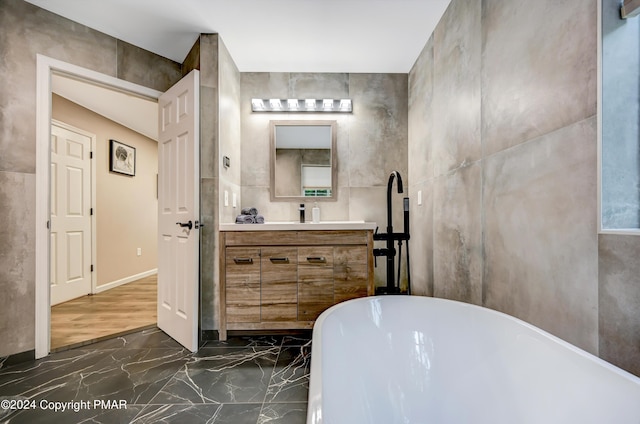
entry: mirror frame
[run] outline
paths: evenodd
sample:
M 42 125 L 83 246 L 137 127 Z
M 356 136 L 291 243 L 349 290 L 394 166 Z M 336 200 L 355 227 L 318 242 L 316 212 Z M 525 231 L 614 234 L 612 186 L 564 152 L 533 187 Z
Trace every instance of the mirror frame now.
M 337 201 L 337 176 L 338 172 L 337 155 L 337 120 L 272 120 L 269 122 L 270 136 L 270 195 L 271 201 L 295 201 L 299 202 L 312 201 Z M 323 197 L 289 196 L 275 196 L 275 172 L 276 150 L 276 126 L 320 126 L 331 126 L 331 196 Z

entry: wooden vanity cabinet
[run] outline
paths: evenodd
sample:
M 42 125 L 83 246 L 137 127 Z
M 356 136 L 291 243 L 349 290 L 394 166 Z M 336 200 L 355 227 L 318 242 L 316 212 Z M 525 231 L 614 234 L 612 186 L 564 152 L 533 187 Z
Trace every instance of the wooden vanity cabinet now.
M 319 314 L 336 303 L 373 294 L 373 236 L 371 230 L 329 230 L 325 231 L 306 230 L 302 231 L 221 231 L 221 272 L 220 297 L 222 306 L 220 320 L 220 340 L 226 340 L 228 330 L 265 330 L 310 329 Z

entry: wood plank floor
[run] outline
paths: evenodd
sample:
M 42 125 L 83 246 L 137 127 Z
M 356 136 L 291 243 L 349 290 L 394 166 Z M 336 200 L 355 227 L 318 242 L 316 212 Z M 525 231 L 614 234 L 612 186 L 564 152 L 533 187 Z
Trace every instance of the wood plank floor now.
M 157 274 L 100 293 L 79 298 L 51 307 L 51 352 L 57 351 L 92 343 L 107 338 L 126 334 L 139 329 L 157 325 Z

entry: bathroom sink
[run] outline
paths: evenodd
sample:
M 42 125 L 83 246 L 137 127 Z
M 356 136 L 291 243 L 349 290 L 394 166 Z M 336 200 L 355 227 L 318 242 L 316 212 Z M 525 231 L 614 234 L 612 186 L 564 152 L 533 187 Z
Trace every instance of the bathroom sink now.
M 373 230 L 377 227 L 374 222 L 366 222 L 363 220 L 337 220 L 333 221 L 321 221 L 315 224 L 310 221 L 303 223 L 296 221 L 269 221 L 262 224 L 247 225 L 229 224 L 220 224 L 220 230 L 225 231 L 256 231 L 279 230 L 347 230 L 353 229 L 356 230 L 368 229 Z
M 265 222 L 265 224 L 272 225 L 278 225 L 282 224 L 286 225 L 297 224 L 303 225 L 307 224 L 315 225 L 324 224 L 361 224 L 365 222 L 364 220 L 337 220 L 335 221 L 321 221 L 316 224 L 310 221 L 307 221 L 303 224 L 302 224 L 297 221 L 273 221 Z
M 354 224 L 361 223 L 359 224 L 366 222 L 363 220 L 355 220 L 341 221 L 337 220 L 339 221 L 320 221 L 319 224 Z

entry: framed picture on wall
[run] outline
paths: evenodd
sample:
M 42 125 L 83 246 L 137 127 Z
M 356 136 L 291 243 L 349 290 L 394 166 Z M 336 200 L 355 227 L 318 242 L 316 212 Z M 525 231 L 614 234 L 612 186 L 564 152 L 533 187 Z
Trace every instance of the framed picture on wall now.
M 109 161 L 110 171 L 131 176 L 135 176 L 136 158 L 136 150 L 134 147 L 121 143 L 116 140 L 110 139 L 110 150 Z

